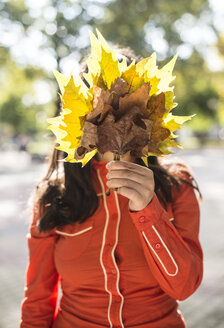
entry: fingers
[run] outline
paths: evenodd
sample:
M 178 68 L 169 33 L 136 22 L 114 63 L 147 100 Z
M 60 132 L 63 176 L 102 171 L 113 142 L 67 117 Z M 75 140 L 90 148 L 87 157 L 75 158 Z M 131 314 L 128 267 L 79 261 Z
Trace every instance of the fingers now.
M 135 171 L 124 169 L 126 170 L 113 170 L 113 169 L 109 171 L 106 176 L 108 180 L 119 178 L 122 179 L 126 179 L 134 181 L 140 184 L 146 184 L 150 183 L 151 177 L 149 174 L 147 175 L 138 174 L 140 173 Z
M 132 201 L 137 202 L 135 201 L 140 202 L 141 202 L 142 198 L 142 196 L 135 190 L 131 189 L 127 187 L 122 187 L 120 188 L 119 188 L 117 192 L 121 195 L 124 195 L 122 196 L 126 197 Z
M 129 200 L 129 206 L 130 210 L 137 211 L 138 211 L 144 208 L 149 202 L 152 198 L 153 197 L 153 193 L 152 196 L 151 196 L 149 201 L 149 199 L 147 196 L 145 200 L 142 196 L 142 194 L 138 194 L 140 193 L 135 190 L 127 187 L 120 187 L 117 192 L 121 195 L 128 198 Z
M 108 170 L 107 178 L 109 179 L 116 178 L 126 178 L 137 182 L 141 184 L 146 184 L 150 183 L 153 178 L 153 171 L 148 168 L 142 166 L 134 163 L 123 161 L 112 161 L 108 163 L 107 163 L 106 167 Z
M 106 168 L 109 170 L 106 176 L 108 180 L 106 183 L 108 187 L 113 188 L 117 188 L 117 192 L 122 195 L 130 199 L 129 206 L 131 209 L 138 210 L 144 208 L 149 202 L 152 199 L 154 191 L 154 178 L 153 171 L 147 168 L 131 162 L 121 161 L 112 161 L 106 164 Z
M 106 168 L 109 170 L 122 170 L 126 169 L 137 172 L 135 171 L 137 170 L 139 174 L 145 175 L 152 170 L 149 170 L 151 169 L 142 166 L 135 163 L 124 161 L 111 161 L 107 163 Z
M 125 187 L 131 189 L 136 190 L 140 195 L 148 193 L 149 191 L 145 186 L 135 181 L 130 180 L 126 179 L 112 179 L 107 181 L 107 186 L 111 188 L 118 188 Z M 119 189 L 118 191 L 120 192 Z
M 141 194 L 147 192 L 150 186 L 153 182 L 153 173 L 150 169 L 142 167 L 139 165 L 134 163 L 123 161 L 112 161 L 106 164 L 108 171 L 106 176 L 108 180 L 107 185 L 112 188 L 118 188 L 125 187 L 135 189 Z

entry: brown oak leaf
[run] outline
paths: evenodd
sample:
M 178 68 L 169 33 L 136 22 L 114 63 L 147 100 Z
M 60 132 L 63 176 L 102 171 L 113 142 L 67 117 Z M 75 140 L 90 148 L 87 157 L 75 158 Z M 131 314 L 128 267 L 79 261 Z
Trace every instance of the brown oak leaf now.
M 135 91 L 120 98 L 119 105 L 119 112 L 117 115 L 117 119 L 122 116 L 124 112 L 128 110 L 129 108 L 134 106 L 138 106 L 143 114 L 147 105 L 150 89 L 151 88 L 150 83 L 145 83 L 136 90 Z
M 147 117 L 157 123 L 157 125 L 161 125 L 162 119 L 167 110 L 165 107 L 165 96 L 164 92 L 160 93 L 161 94 L 151 96 L 149 100 L 147 105 L 147 109 L 145 113 Z
M 169 137 L 170 133 L 169 129 L 161 127 L 157 127 L 159 128 L 152 130 L 151 135 L 151 139 L 148 146 L 148 151 L 152 153 L 159 154 L 163 154 L 159 149 L 158 147 L 160 142 L 164 140 Z
M 163 117 L 166 112 L 165 103 L 165 93 L 155 95 L 149 98 L 149 94 L 151 86 L 149 82 L 142 85 L 132 93 L 128 93 L 128 83 L 121 78 L 117 78 L 115 82 L 111 85 L 111 89 L 107 90 L 103 89 L 98 86 L 93 86 L 93 111 L 87 115 L 80 144 L 75 153 L 75 158 L 80 159 L 84 157 L 86 153 L 96 148 L 102 154 L 109 151 L 117 155 L 121 156 L 130 151 L 132 156 L 138 157 L 147 156 L 149 152 L 157 154 L 162 154 L 158 147 L 160 142 L 166 139 L 170 134 L 169 130 L 161 126 Z
M 116 154 L 123 155 L 130 150 L 130 151 L 134 151 L 137 147 L 136 152 L 140 155 L 140 149 L 144 147 L 149 141 L 151 132 L 152 122 L 148 120 L 145 124 L 145 120 L 141 120 L 142 114 L 140 110 L 136 105 L 130 109 L 117 121 L 115 121 L 115 117 L 112 112 L 109 112 L 102 124 L 98 126 L 97 130 L 98 134 L 98 139 L 97 148 L 101 154 L 110 151 Z
M 112 105 L 114 109 L 118 109 L 119 107 L 119 101 L 120 97 L 122 97 L 127 94 L 128 94 L 128 89 L 129 85 L 128 84 L 125 80 L 121 78 L 117 78 L 115 82 L 111 85 L 112 103 Z
M 109 90 L 105 90 L 95 85 L 93 87 L 93 108 L 92 112 L 87 115 L 86 118 L 89 122 L 90 121 L 94 122 L 100 114 L 100 118 L 103 111 L 106 103 L 110 105 L 112 102 L 112 98 L 111 94 Z
M 148 146 L 148 151 L 155 154 L 163 154 L 159 149 L 158 147 L 160 142 L 161 142 L 167 138 L 168 138 L 170 134 L 170 130 L 166 128 L 161 127 L 161 125 L 164 115 L 167 111 L 165 107 L 165 95 L 164 93 L 160 93 L 160 94 L 152 96 L 148 102 L 147 107 L 146 115 L 149 119 L 153 121 L 153 125 L 151 133 L 151 138 L 150 142 Z
M 74 157 L 76 159 L 80 159 L 84 158 L 85 154 L 90 151 L 91 151 L 96 148 L 96 145 L 98 140 L 97 129 L 97 125 L 87 121 L 85 121 L 83 132 L 80 144 L 78 148 L 76 150 Z

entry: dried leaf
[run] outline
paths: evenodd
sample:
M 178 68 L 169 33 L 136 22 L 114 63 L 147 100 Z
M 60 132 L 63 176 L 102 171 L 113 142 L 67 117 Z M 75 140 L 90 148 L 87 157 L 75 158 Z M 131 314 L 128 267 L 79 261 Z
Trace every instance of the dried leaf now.
M 129 90 L 129 94 L 130 93 L 134 91 L 140 87 L 144 82 L 144 76 L 139 74 L 140 73 L 136 71 L 136 68 L 135 61 L 134 61 L 128 66 L 127 70 L 122 73 L 121 77 L 128 83 L 129 87 L 128 92 Z
M 158 124 L 156 125 L 161 124 L 162 120 L 163 117 L 167 110 L 166 111 L 165 102 L 165 94 L 163 93 L 160 94 L 155 96 L 156 95 L 151 96 L 151 97 L 148 103 L 147 108 L 146 116 L 151 120 L 152 120 Z
M 145 113 L 145 109 L 148 101 L 149 92 L 151 87 L 149 83 L 145 83 L 147 84 L 144 84 L 132 93 L 129 93 L 123 97 L 120 98 L 119 105 L 119 111 L 120 111 L 119 115 L 121 115 L 131 107 L 135 106 L 139 107 L 142 113 Z
M 165 106 L 169 113 L 173 108 L 175 108 L 177 106 L 177 105 L 178 104 L 173 102 L 174 98 L 174 94 L 173 91 L 166 91 L 165 93 L 164 91 L 165 97 Z
M 127 65 L 126 56 L 125 58 L 124 56 L 121 62 L 118 62 L 119 68 L 121 74 L 121 76 L 124 71 L 126 71 L 127 67 Z
M 167 147 L 182 147 L 174 140 L 177 136 L 172 132 L 180 128 L 183 123 L 195 116 L 174 116 L 169 112 L 178 104 L 174 103 L 173 87 L 169 85 L 174 79 L 172 72 L 177 56 L 161 69 L 157 67 L 155 53 L 136 64 L 134 60 L 128 67 L 125 57 L 120 64 L 117 59 L 115 51 L 112 51 L 104 38 L 97 29 L 97 37 L 90 31 L 91 47 L 91 57 L 87 60 L 88 72 L 83 74 L 90 86 L 89 90 L 78 75 L 74 81 L 72 73 L 68 78 L 55 70 L 54 73 L 61 91 L 62 110 L 59 116 L 48 120 L 50 124 L 49 128 L 56 135 L 57 149 L 64 151 L 68 154 L 64 160 L 68 162 L 81 162 L 83 166 L 99 151 L 103 153 L 109 151 L 121 155 L 130 150 L 132 156 L 141 157 L 148 166 L 146 157 L 150 155 L 159 156 L 171 153 Z
M 170 134 L 170 136 L 159 144 L 159 148 L 163 153 L 167 155 L 169 154 L 173 154 L 174 153 L 170 151 L 169 149 L 168 151 L 168 147 L 174 147 L 183 148 L 182 146 L 173 139 L 172 138 Z
M 109 90 L 105 90 L 95 85 L 93 87 L 93 108 L 92 112 L 87 115 L 86 118 L 90 121 L 92 120 L 102 113 L 104 108 L 105 104 L 111 104 L 112 100 L 111 94 L 110 94 Z
M 178 129 L 180 129 L 181 125 L 182 124 L 187 121 L 191 119 L 191 118 L 195 116 L 195 114 L 188 116 L 175 116 L 170 113 L 165 117 L 165 118 L 163 122 L 162 121 L 162 126 L 167 128 L 172 132 Z
M 148 146 L 148 151 L 152 154 L 156 155 L 160 155 L 163 153 L 162 152 L 159 148 L 159 144 L 164 140 L 170 135 L 170 130 L 166 128 L 161 126 L 163 121 L 163 118 L 167 111 L 165 107 L 165 95 L 166 94 L 162 93 L 156 96 L 151 96 L 151 97 L 148 103 L 147 108 L 146 116 L 152 121 L 153 121 L 153 125 L 151 133 L 151 139 Z
M 124 80 L 121 78 L 117 78 L 115 82 L 111 85 L 112 103 L 113 108 L 118 109 L 119 105 L 119 101 L 120 97 L 122 97 L 127 94 L 128 94 L 128 83 Z
M 118 60 L 117 60 L 115 51 L 111 51 L 111 50 L 106 41 L 98 30 L 97 29 L 97 33 L 101 46 L 101 57 L 99 62 L 100 64 L 103 79 L 108 89 L 110 89 L 112 84 L 121 74 L 119 69 Z
M 64 92 L 64 88 L 68 83 L 70 79 L 70 77 L 67 77 L 62 74 L 56 70 L 53 70 L 53 72 L 57 81 L 59 88 L 62 94 Z
M 73 76 L 71 74 L 67 85 L 63 86 L 64 91 L 62 97 L 62 103 L 63 107 L 59 117 L 57 117 L 48 121 L 51 125 L 49 127 L 56 136 L 56 142 L 60 145 L 55 148 L 65 151 L 68 155 L 69 161 L 74 157 L 74 153 L 76 148 L 80 142 L 85 120 L 85 115 L 91 111 L 91 94 L 89 98 L 87 98 L 84 95 L 82 91 L 80 94 L 80 90 L 84 90 L 81 85 L 77 86 L 75 85 Z
M 81 142 L 75 154 L 75 159 L 80 159 L 84 157 L 87 152 L 95 147 L 102 153 L 109 151 L 111 151 L 116 154 L 122 155 L 130 150 L 136 156 L 141 156 L 147 154 L 144 147 L 149 143 L 153 122 L 146 118 L 144 118 L 143 111 L 147 104 L 150 85 L 146 84 L 141 87 L 131 94 L 127 94 L 127 83 L 120 78 L 118 78 L 112 86 L 111 89 L 111 93 L 116 95 L 118 100 L 120 99 L 118 108 L 114 109 L 109 103 L 111 102 L 110 92 L 97 87 L 93 87 L 93 110 L 86 118 L 86 123 L 84 127 Z M 97 138 L 94 138 L 94 133 L 97 133 Z
M 173 91 L 173 87 L 171 87 L 169 86 L 172 81 L 176 78 L 176 76 L 172 76 L 172 72 L 177 58 L 177 55 L 175 55 L 170 62 L 165 65 L 164 67 L 157 71 L 157 75 L 156 75 L 160 80 L 159 85 L 158 83 L 158 88 L 160 92 L 171 91 Z
M 161 79 L 156 76 L 158 69 L 158 68 L 156 64 L 156 53 L 153 53 L 148 59 L 144 66 L 144 83 L 149 82 L 151 86 L 150 93 L 149 95 L 151 96 L 155 94 L 159 91 L 158 86 L 160 80 Z M 138 65 L 137 63 L 136 67 Z
M 159 127 L 159 128 L 152 130 L 151 135 L 151 139 L 149 145 L 149 152 L 156 154 L 161 154 L 161 152 L 158 147 L 160 142 L 164 140 L 170 135 L 170 131 L 168 129 L 161 127 Z
M 135 119 L 138 115 L 142 115 L 140 109 L 135 106 L 130 109 L 117 121 L 115 121 L 115 118 L 112 112 L 109 112 L 102 124 L 98 126 L 98 142 L 97 147 L 100 153 L 104 153 L 110 151 L 116 154 L 123 155 L 130 150 L 134 151 L 136 146 L 143 148 L 149 141 L 151 131 L 146 129 L 149 128 L 153 125 L 149 123 L 147 127 L 144 123 L 144 129 L 142 126 L 135 124 Z M 140 153 L 139 149 L 137 149 L 136 152 Z
M 144 66 L 144 81 L 146 82 L 156 76 L 158 68 L 156 64 L 156 54 L 155 52 L 149 57 L 148 57 L 146 62 Z M 141 62 L 136 65 L 143 63 L 142 62 L 142 60 Z
M 96 148 L 96 145 L 98 141 L 97 128 L 97 126 L 91 122 L 85 121 L 82 138 L 79 146 L 76 150 L 75 155 L 75 159 L 83 159 L 87 152 L 91 151 Z

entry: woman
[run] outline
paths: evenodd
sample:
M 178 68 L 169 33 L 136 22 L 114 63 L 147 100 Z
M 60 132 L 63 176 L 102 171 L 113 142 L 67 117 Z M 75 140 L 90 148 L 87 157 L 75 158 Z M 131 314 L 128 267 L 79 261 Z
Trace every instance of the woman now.
M 28 236 L 29 260 L 26 277 L 25 297 L 22 303 L 21 328 L 37 327 L 42 328 L 73 328 L 122 327 L 156 328 L 185 327 L 185 322 L 178 308 L 178 300 L 184 300 L 192 294 L 201 283 L 203 267 L 201 246 L 198 238 L 199 230 L 199 204 L 194 191 L 199 189 L 188 167 L 183 163 L 173 159 L 148 157 L 149 169 L 140 158 L 133 158 L 128 151 L 119 161 L 113 161 L 112 153 L 97 154 L 82 168 L 80 164 L 57 161 L 65 157 L 63 152 L 54 149 L 49 165 L 48 172 L 39 184 L 34 199 L 33 218 Z M 62 290 L 62 296 L 58 309 L 57 304 L 59 282 Z M 123 49 L 122 54 L 132 61 L 133 55 Z M 109 196 L 105 195 L 109 186 L 111 191 Z

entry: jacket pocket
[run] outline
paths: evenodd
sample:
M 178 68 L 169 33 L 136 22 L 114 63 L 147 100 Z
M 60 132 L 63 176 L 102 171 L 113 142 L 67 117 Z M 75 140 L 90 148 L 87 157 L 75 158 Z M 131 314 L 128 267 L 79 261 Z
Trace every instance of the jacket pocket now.
M 87 249 L 91 239 L 93 232 L 93 220 L 87 220 L 87 221 L 81 224 L 77 223 L 73 225 L 68 225 L 60 229 L 56 229 L 56 233 L 57 233 L 59 237 L 57 241 L 55 251 L 55 255 L 59 257 L 62 260 L 72 260 L 79 257 Z

